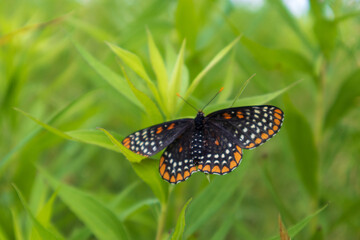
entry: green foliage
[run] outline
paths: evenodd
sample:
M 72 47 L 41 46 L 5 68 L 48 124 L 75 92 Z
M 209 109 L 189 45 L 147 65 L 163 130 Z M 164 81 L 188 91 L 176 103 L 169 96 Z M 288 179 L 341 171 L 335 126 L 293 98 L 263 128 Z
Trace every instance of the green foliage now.
M 359 1 L 325 1 L 309 0 L 308 13 L 296 17 L 281 0 L 267 1 L 256 10 L 236 1 L 220 0 L 136 1 L 34 1 L 16 0 L 1 2 L 0 10 L 0 239 L 74 239 L 266 239 L 280 239 L 276 218 L 280 212 L 291 238 L 308 239 L 358 239 L 360 226 L 359 157 L 360 128 L 359 121 L 360 77 L 359 60 L 360 52 Z M 208 176 L 198 173 L 183 183 L 173 186 L 162 180 L 158 171 L 160 154 L 147 158 L 133 153 L 121 144 L 121 140 L 131 132 L 161 122 L 195 115 L 194 110 L 177 97 L 178 93 L 200 110 L 221 87 L 225 87 L 221 94 L 205 109 L 206 113 L 232 106 L 274 104 L 285 110 L 285 120 L 281 132 L 272 140 L 253 151 L 245 151 L 242 163 L 236 170 L 226 176 Z

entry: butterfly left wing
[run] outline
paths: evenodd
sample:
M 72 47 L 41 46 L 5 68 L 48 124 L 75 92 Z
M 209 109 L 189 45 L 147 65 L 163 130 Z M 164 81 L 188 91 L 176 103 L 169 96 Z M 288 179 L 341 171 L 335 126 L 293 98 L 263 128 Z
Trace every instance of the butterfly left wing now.
M 191 140 L 193 132 L 193 125 L 184 131 L 178 138 L 169 145 L 162 155 L 160 159 L 159 171 L 163 179 L 170 183 L 175 184 L 184 181 L 191 176 L 194 172 L 198 171 L 192 158 L 191 157 Z
M 180 119 L 177 120 L 166 122 L 159 124 L 140 130 L 129 135 L 122 141 L 123 145 L 130 150 L 138 154 L 145 156 L 151 156 L 157 153 L 166 147 L 174 141 L 178 136 L 184 132 L 186 128 L 190 126 L 194 119 Z
M 232 108 L 224 109 L 210 114 L 206 116 L 206 121 L 216 125 L 221 128 L 223 132 L 230 132 L 235 139 L 237 139 L 237 143 L 241 148 L 252 149 L 262 144 L 274 136 L 281 128 L 284 118 L 284 114 L 282 110 L 274 106 L 266 105 L 259 106 L 251 106 Z

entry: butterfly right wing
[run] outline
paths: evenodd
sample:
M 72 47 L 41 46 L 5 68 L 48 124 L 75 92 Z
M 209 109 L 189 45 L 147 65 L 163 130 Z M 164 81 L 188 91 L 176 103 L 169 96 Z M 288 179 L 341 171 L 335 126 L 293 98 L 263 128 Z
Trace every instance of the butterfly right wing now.
M 123 145 L 130 150 L 138 154 L 145 156 L 151 156 L 157 153 L 166 147 L 170 144 L 180 135 L 193 123 L 193 119 L 182 119 L 166 122 L 159 124 L 140 130 L 129 135 L 122 141 Z

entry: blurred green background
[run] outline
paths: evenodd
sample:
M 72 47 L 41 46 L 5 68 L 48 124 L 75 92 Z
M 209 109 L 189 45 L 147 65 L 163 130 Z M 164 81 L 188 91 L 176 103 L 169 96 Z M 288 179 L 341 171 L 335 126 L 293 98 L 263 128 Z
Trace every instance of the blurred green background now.
M 279 239 L 279 214 L 290 236 L 296 239 L 360 239 L 360 17 L 360 0 L 335 0 L 322 1 L 242 0 L 225 1 L 187 0 L 174 1 L 152 0 L 76 0 L 57 1 L 35 0 L 1 0 L 0 8 L 0 239 L 245 239 Z M 274 139 L 254 150 L 245 152 L 241 165 L 229 175 L 207 177 L 201 173 L 195 174 L 185 182 L 172 186 L 163 181 L 158 173 L 159 155 L 143 160 L 119 146 L 117 140 L 139 129 L 167 120 L 197 115 L 195 111 L 178 99 L 174 93 L 178 92 L 199 109 L 222 87 L 226 88 L 207 109 L 206 113 L 229 106 L 255 72 L 235 106 L 271 103 L 285 110 L 285 120 L 281 131 Z

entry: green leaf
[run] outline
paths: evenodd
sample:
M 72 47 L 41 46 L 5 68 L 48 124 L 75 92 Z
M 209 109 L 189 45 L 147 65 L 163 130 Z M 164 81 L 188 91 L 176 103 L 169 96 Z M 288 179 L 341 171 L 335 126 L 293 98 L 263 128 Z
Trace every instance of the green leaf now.
M 148 118 L 148 121 L 150 125 L 161 122 L 163 119 L 162 115 L 159 110 L 155 103 L 153 102 L 151 98 L 141 91 L 136 88 L 132 83 L 125 72 L 124 68 L 122 68 L 126 79 L 128 84 L 135 95 L 138 99 L 143 105 L 147 114 Z
M 17 220 L 17 215 L 14 208 L 12 208 L 10 209 L 13 223 L 14 235 L 16 240 L 21 240 L 25 239 L 21 230 L 20 221 Z M 1 235 L 1 230 L 0 231 L 0 239 L 7 239 L 7 238 Z M 1 229 L 1 226 L 0 228 Z
M 234 40 L 219 52 L 210 62 L 195 78 L 190 85 L 186 93 L 184 98 L 188 98 L 192 93 L 203 78 L 219 61 L 223 59 L 226 54 L 231 50 L 240 39 L 242 37 L 238 37 Z
M 150 199 L 143 199 L 145 200 L 140 199 L 134 204 L 126 209 L 121 213 L 119 217 L 123 221 L 125 220 L 130 216 L 141 209 L 147 207 L 152 207 L 152 205 L 157 205 L 159 204 L 159 200 L 156 198 L 152 198 Z
M 17 108 L 13 108 L 17 111 L 21 113 L 32 120 L 36 123 L 40 125 L 47 130 L 61 137 L 69 140 L 73 140 L 73 138 L 61 131 L 45 123 L 44 123 L 31 115 Z
M 98 146 L 111 150 L 119 152 L 121 152 L 117 146 L 105 135 L 101 132 L 97 130 L 89 129 L 84 129 L 80 130 L 68 131 L 64 133 L 66 134 L 72 138 L 73 140 L 81 142 Z
M 49 182 L 53 189 L 58 189 L 58 195 L 62 200 L 73 212 L 93 233 L 97 239 L 128 239 L 127 233 L 123 224 L 116 216 L 114 212 L 109 209 L 99 201 L 92 196 L 77 189 L 73 187 L 67 185 L 60 182 L 54 178 L 48 173 L 43 169 L 39 168 L 41 173 Z
M 314 32 L 321 50 L 326 58 L 329 59 L 336 46 L 336 40 L 338 33 L 338 28 L 336 22 L 332 20 L 329 20 L 321 18 L 317 18 L 315 21 L 314 26 Z
M 132 162 L 132 166 L 135 171 L 140 178 L 150 187 L 155 195 L 159 200 L 162 205 L 166 203 L 167 202 L 168 194 L 168 184 L 163 180 L 162 179 L 159 173 L 159 161 L 154 159 L 149 158 L 139 163 Z
M 50 239 L 48 240 L 57 239 L 62 239 L 62 237 L 58 236 L 51 232 L 36 219 L 34 215 L 31 211 L 26 202 L 19 189 L 14 185 L 13 186 L 17 194 L 21 201 L 21 202 L 31 219 L 35 230 L 40 238 L 41 239 Z
M 172 236 L 171 240 L 182 240 L 183 238 L 184 231 L 185 227 L 185 212 L 188 205 L 191 201 L 192 199 L 190 198 L 184 206 L 178 218 L 174 232 Z
M 126 158 L 131 162 L 139 162 L 145 158 L 147 158 L 146 157 L 136 154 L 128 149 L 126 147 L 122 145 L 122 143 L 117 140 L 111 133 L 106 130 L 102 128 L 97 128 L 102 131 L 106 134 L 106 135 L 117 148 L 121 153 L 123 153 Z
M 184 54 L 186 42 L 185 39 L 183 42 L 180 50 L 171 76 L 170 83 L 169 99 L 167 103 L 168 111 L 173 114 L 176 110 L 174 107 L 177 99 L 176 92 L 178 92 L 180 88 L 181 84 L 182 76 L 184 61 Z
M 81 55 L 88 64 L 106 81 L 113 87 L 122 95 L 128 99 L 131 102 L 142 109 L 143 109 L 143 107 L 140 102 L 136 99 L 135 95 L 134 95 L 124 79 L 109 68 L 103 64 L 95 58 L 79 44 L 77 42 L 73 42 L 75 46 Z
M 218 177 L 215 178 L 199 195 L 195 197 L 188 209 L 186 217 L 187 226 L 186 227 L 185 234 L 186 238 L 192 234 L 198 229 L 225 204 L 227 200 L 231 197 L 237 188 L 239 183 L 241 183 L 241 179 L 243 175 L 246 171 L 248 163 L 243 160 L 239 167 L 234 171 L 230 174 Z
M 297 111 L 290 101 L 291 100 L 287 99 L 286 104 L 285 113 L 286 115 L 284 125 L 286 128 L 290 144 L 295 160 L 295 164 L 301 180 L 305 188 L 312 197 L 316 197 L 318 193 L 318 178 L 319 156 L 317 148 L 315 144 L 314 135 L 311 127 L 305 118 L 304 115 Z
M 288 233 L 291 238 L 291 239 L 295 237 L 310 221 L 313 218 L 325 209 L 328 205 L 325 205 L 325 206 L 318 210 L 314 213 L 308 216 L 293 226 L 289 228 L 288 229 Z M 268 239 L 271 240 L 280 240 L 280 237 L 278 236 Z
M 308 74 L 312 76 L 314 71 L 313 68 L 312 63 L 301 54 L 291 50 L 281 49 L 274 49 L 268 48 L 257 43 L 253 41 L 246 37 L 242 37 L 241 41 L 244 46 L 249 50 L 257 61 L 265 68 L 271 70 L 283 69 L 292 71 L 303 72 Z
M 359 78 L 360 80 L 360 69 L 357 69 L 352 73 L 344 80 L 336 97 L 332 104 L 329 108 L 325 118 L 325 129 L 329 129 L 339 122 L 352 108 L 356 107 L 356 102 L 360 95 Z
M 157 83 L 160 93 L 162 97 L 162 100 L 166 100 L 168 96 L 168 77 L 166 68 L 162 57 L 155 43 L 150 31 L 147 29 L 148 46 L 149 50 L 150 60 L 157 79 Z

